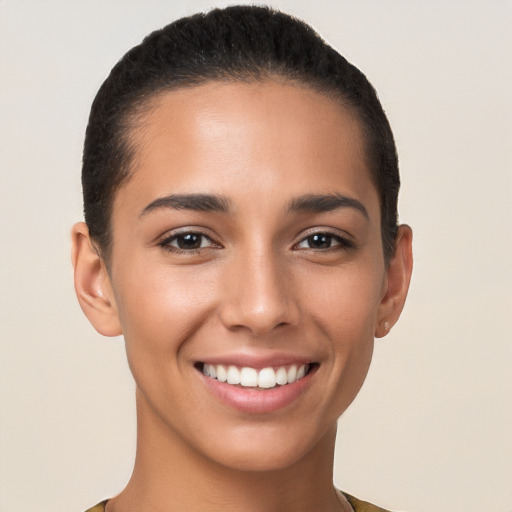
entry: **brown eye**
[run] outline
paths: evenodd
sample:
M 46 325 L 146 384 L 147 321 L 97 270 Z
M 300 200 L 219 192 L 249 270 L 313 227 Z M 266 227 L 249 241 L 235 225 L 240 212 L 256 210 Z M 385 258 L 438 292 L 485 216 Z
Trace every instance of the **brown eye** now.
M 204 248 L 215 247 L 214 242 L 204 234 L 196 232 L 183 232 L 171 236 L 162 241 L 159 245 L 170 250 L 188 251 L 192 251 Z
M 197 249 L 201 247 L 202 243 L 203 236 L 199 234 L 193 233 L 189 233 L 184 235 L 178 236 L 175 239 L 176 246 L 181 249 Z
M 342 244 L 342 240 L 340 238 L 329 233 L 316 233 L 307 237 L 300 242 L 297 247 L 301 249 L 311 249 L 322 250 L 329 249 Z
M 323 249 L 328 248 L 332 246 L 333 239 L 332 235 L 322 234 L 316 234 L 307 238 L 307 241 L 310 248 L 319 249 Z

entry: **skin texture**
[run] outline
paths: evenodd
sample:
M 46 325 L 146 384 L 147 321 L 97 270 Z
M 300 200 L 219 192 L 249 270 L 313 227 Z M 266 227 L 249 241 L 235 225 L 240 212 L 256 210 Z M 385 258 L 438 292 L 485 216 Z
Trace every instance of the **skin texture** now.
M 332 490 L 332 470 L 336 422 L 360 390 L 370 364 L 375 336 L 383 336 L 397 320 L 405 301 L 412 265 L 410 228 L 401 226 L 395 255 L 386 268 L 382 253 L 379 201 L 366 164 L 359 123 L 346 108 L 326 96 L 292 84 L 269 81 L 258 83 L 213 83 L 160 95 L 132 135 L 137 147 L 133 176 L 116 194 L 113 211 L 113 248 L 109 271 L 98 256 L 82 222 L 73 229 L 73 257 L 76 289 L 82 308 L 96 329 L 107 336 L 124 334 L 128 360 L 137 385 L 138 443 L 134 475 L 124 492 L 108 503 L 108 510 L 215 510 L 278 511 L 351 510 Z M 198 367 L 204 361 L 222 362 L 232 358 L 272 367 L 272 362 L 298 360 L 314 363 L 314 369 L 298 395 L 275 410 L 256 413 L 226 404 L 211 391 Z M 222 198 L 223 211 L 201 211 L 161 200 L 171 195 L 207 194 Z M 353 201 L 331 211 L 296 206 L 299 198 L 337 194 Z M 199 249 L 179 249 L 176 234 L 201 233 Z M 319 248 L 311 235 L 332 236 Z

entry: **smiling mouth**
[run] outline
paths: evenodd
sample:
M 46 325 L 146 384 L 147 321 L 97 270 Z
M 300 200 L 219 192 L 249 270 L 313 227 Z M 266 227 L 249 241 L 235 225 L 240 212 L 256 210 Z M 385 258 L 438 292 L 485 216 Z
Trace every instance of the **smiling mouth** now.
M 232 365 L 212 364 L 202 363 L 199 365 L 204 375 L 220 382 L 242 387 L 258 389 L 270 389 L 280 386 L 291 384 L 303 378 L 310 373 L 313 368 L 317 366 L 315 363 L 302 364 L 298 365 L 294 364 L 286 366 L 275 367 L 268 367 L 260 369 L 256 369 L 251 367 L 239 367 Z

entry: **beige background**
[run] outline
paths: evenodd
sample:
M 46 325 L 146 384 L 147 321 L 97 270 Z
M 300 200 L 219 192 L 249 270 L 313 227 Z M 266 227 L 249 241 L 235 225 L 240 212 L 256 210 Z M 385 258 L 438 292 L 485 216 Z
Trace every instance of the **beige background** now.
M 512 149 L 512 2 L 508 0 L 413 1 L 383 0 L 276 0 L 269 3 L 306 19 L 348 58 L 365 71 L 378 90 L 396 133 L 403 178 L 401 218 L 414 227 L 416 264 L 411 293 L 402 320 L 387 339 L 378 341 L 373 367 L 363 390 L 341 422 L 335 474 L 337 484 L 350 492 L 393 509 L 421 512 L 512 511 Z M 102 339 L 88 324 L 75 301 L 69 257 L 69 228 L 81 215 L 79 172 L 84 129 L 92 97 L 114 62 L 144 35 L 179 16 L 210 6 L 211 1 L 46 1 L 0 0 L 0 512 L 77 512 L 120 490 L 130 474 L 134 449 L 133 385 L 126 364 L 121 339 Z

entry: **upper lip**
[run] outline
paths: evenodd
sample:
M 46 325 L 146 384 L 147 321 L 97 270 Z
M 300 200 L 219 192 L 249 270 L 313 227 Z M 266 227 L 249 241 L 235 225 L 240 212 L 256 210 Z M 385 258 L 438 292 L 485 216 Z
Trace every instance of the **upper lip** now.
M 254 354 L 240 353 L 231 353 L 207 356 L 198 360 L 198 363 L 217 365 L 236 366 L 241 368 L 246 367 L 257 369 L 262 369 L 268 367 L 278 367 L 294 365 L 310 364 L 316 361 L 310 357 L 294 354 L 284 353 L 279 353 Z

